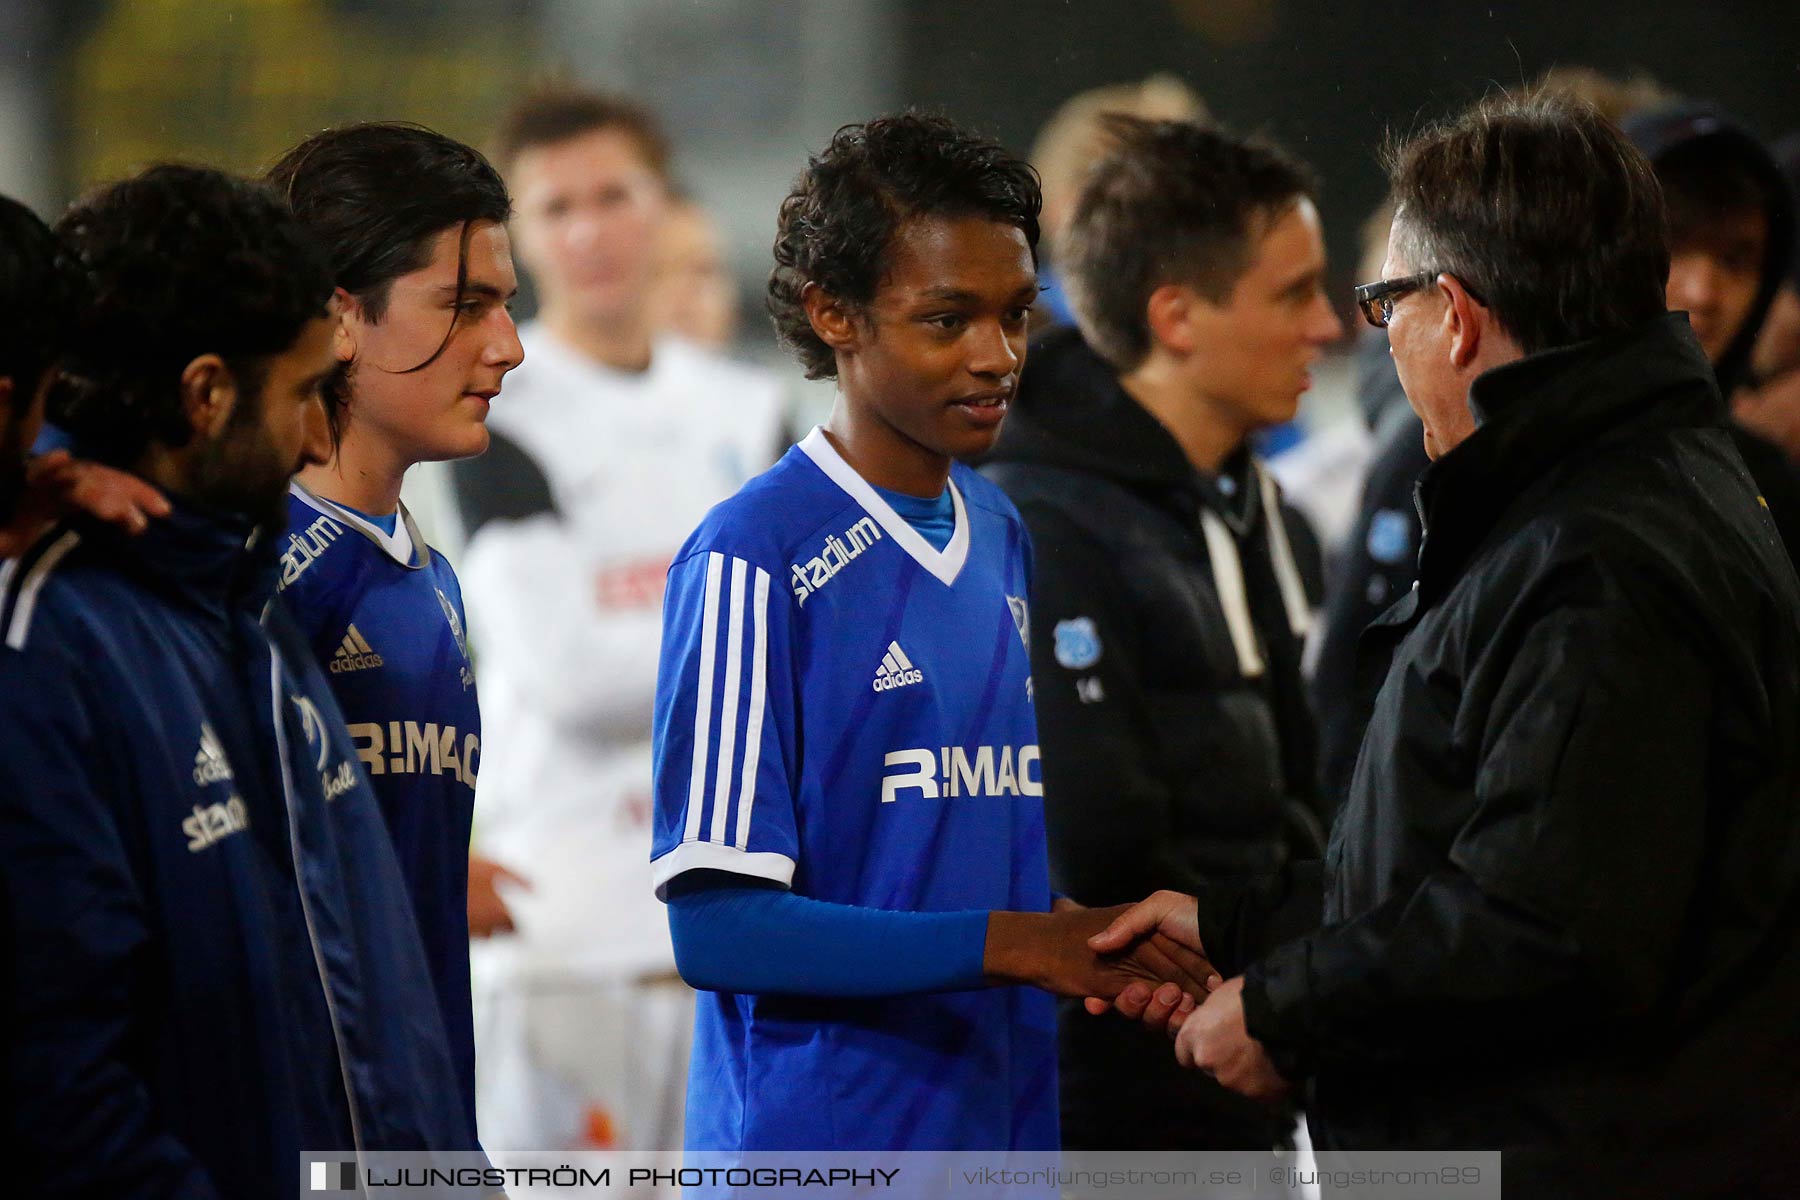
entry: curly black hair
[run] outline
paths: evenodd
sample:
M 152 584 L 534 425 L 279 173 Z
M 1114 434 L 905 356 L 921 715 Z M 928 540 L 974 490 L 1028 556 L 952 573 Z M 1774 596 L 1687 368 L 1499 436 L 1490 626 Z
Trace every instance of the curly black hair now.
M 921 216 L 980 217 L 1021 229 L 1036 257 L 1042 192 L 1034 169 L 996 143 L 970 133 L 948 119 L 909 111 L 839 128 L 824 152 L 812 158 L 780 208 L 766 302 L 779 338 L 797 355 L 809 380 L 836 377 L 835 353 L 814 333 L 800 300 L 804 288 L 811 283 L 853 308 L 871 301 L 886 269 L 890 248 L 903 221 Z
M 270 358 L 292 347 L 308 321 L 328 314 L 332 277 L 314 242 L 273 193 L 261 185 L 200 166 L 160 165 L 94 193 L 68 210 L 55 231 L 85 274 L 91 296 L 68 329 L 62 371 L 48 398 L 49 417 L 74 437 L 84 453 L 116 466 L 134 463 L 152 442 L 174 447 L 186 445 L 192 433 L 181 402 L 179 379 L 185 364 L 206 353 L 220 354 L 252 395 L 260 388 Z
M 45 223 L 23 204 L 0 196 L 0 310 L 8 315 L 0 325 L 0 379 L 10 383 L 9 401 L 0 408 L 0 524 L 9 521 L 24 490 L 26 462 L 34 402 L 43 375 L 60 357 L 67 327 L 81 305 L 82 278 Z
M 338 286 L 357 298 L 371 321 L 381 321 L 393 281 L 428 264 L 434 239 L 446 229 L 462 229 L 456 302 L 461 302 L 466 281 L 469 238 L 475 221 L 506 222 L 511 212 L 511 200 L 499 173 L 478 150 L 423 126 L 400 122 L 368 122 L 330 129 L 314 135 L 285 152 L 265 176 L 324 248 Z M 340 374 L 328 391 L 328 408 L 334 440 L 341 430 L 343 409 L 348 400 L 346 377 Z M 441 355 L 456 327 L 452 318 L 436 351 L 411 371 L 423 370 Z
M 84 291 L 82 275 L 46 224 L 22 203 L 0 195 L 0 309 L 9 315 L 0 326 L 0 378 L 10 379 L 17 413 L 22 413 L 45 371 L 60 357 L 62 340 L 80 307 Z

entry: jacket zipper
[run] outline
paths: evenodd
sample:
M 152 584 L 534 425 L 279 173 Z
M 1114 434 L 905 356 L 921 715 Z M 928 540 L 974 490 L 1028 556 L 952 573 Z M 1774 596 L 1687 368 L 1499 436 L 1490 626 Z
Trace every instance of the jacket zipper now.
M 303 874 L 297 805 L 292 785 L 291 766 L 281 703 L 281 658 L 277 648 L 269 642 L 271 661 L 272 714 L 280 764 L 282 785 L 287 808 L 291 851 L 293 857 L 297 888 L 309 940 L 326 1004 L 340 1066 L 359 1177 L 364 1176 L 361 1124 L 348 1064 L 349 1058 L 330 979 L 314 924 Z M 320 729 L 321 738 L 326 737 L 326 730 Z

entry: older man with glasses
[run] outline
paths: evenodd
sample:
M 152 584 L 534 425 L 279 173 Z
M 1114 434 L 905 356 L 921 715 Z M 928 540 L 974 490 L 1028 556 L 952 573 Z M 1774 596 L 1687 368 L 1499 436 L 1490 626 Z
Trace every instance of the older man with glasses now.
M 1730 433 L 1709 361 L 1684 314 L 1664 311 L 1669 254 L 1661 197 L 1649 164 L 1616 128 L 1571 101 L 1495 99 L 1404 144 L 1390 166 L 1397 211 L 1384 278 L 1357 291 L 1366 315 L 1387 325 L 1397 370 L 1433 458 L 1418 491 L 1426 531 L 1416 589 L 1367 633 L 1364 646 L 1390 662 L 1324 868 L 1320 927 L 1277 946 L 1258 933 L 1274 896 L 1292 908 L 1321 900 L 1300 875 L 1189 897 L 1160 892 L 1095 940 L 1099 949 L 1154 927 L 1205 947 L 1228 979 L 1192 1014 L 1145 988 L 1120 997 L 1120 1009 L 1177 1030 L 1176 1056 L 1243 1094 L 1271 1099 L 1303 1083 L 1315 1140 L 1324 1149 L 1501 1149 L 1509 1195 L 1768 1195 L 1767 1147 L 1793 1144 L 1800 877 L 1800 586 Z

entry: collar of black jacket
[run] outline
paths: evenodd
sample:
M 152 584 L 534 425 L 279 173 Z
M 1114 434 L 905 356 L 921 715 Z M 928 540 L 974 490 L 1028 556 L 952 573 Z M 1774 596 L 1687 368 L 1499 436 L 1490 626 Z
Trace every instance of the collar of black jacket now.
M 1723 425 L 1726 415 L 1708 362 L 1683 313 L 1666 314 L 1630 332 L 1542 352 L 1488 371 L 1474 381 L 1469 397 L 1477 428 L 1464 442 L 1425 469 L 1415 492 L 1426 535 L 1420 551 L 1420 589 L 1429 595 L 1453 579 L 1464 562 L 1519 496 L 1569 456 L 1613 439 L 1665 428 Z
M 164 519 L 153 519 L 142 533 L 136 535 L 87 519 L 80 523 L 84 542 L 161 593 L 172 595 L 222 619 L 236 608 L 259 614 L 275 591 L 278 562 L 274 532 L 243 515 L 217 512 L 171 496 L 172 514 Z
M 1261 501 L 1247 447 L 1237 451 L 1216 475 L 1195 469 L 1171 433 L 1121 387 L 1116 371 L 1087 344 L 1076 328 L 1064 326 L 1050 330 L 1032 341 L 1018 392 L 999 439 L 986 461 L 1031 463 L 1062 467 L 1100 475 L 1137 489 L 1165 494 L 1190 510 L 1199 502 L 1210 506 L 1235 525 L 1253 524 Z

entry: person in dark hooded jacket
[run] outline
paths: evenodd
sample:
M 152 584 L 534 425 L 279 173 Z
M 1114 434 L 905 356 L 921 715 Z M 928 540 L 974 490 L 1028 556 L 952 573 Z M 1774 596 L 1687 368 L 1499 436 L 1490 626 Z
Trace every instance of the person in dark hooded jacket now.
M 1064 271 L 1081 325 L 1049 332 L 1030 349 L 1015 408 L 985 469 L 1016 503 L 1032 535 L 1035 560 L 1030 642 L 1054 883 L 1074 900 L 1094 907 L 1134 901 L 1162 886 L 1191 890 L 1209 878 L 1270 871 L 1322 852 L 1323 825 L 1314 787 L 1313 730 L 1299 671 L 1320 559 L 1314 538 L 1247 446 L 1252 432 L 1292 419 L 1311 362 L 1342 330 L 1322 292 L 1324 250 L 1305 169 L 1275 149 L 1187 123 L 1116 119 L 1113 148 L 1078 201 L 1061 241 Z M 1081 1149 L 1270 1148 L 1290 1125 L 1172 1064 L 1163 1050 L 1120 1023 L 1095 1021 L 1074 1007 L 1061 1021 L 1064 1146 Z
M 1728 399 L 1749 380 L 1753 355 L 1763 323 L 1791 267 L 1795 235 L 1793 200 L 1776 159 L 1759 139 L 1713 104 L 1679 100 L 1629 115 L 1622 127 L 1653 164 L 1665 198 L 1670 226 L 1671 264 L 1666 296 L 1670 308 L 1686 312 L 1714 368 L 1721 393 Z M 1734 421 L 1732 434 L 1776 521 L 1791 559 L 1800 562 L 1800 475 L 1776 444 Z
M 1179 1025 L 1177 1056 L 1244 1094 L 1271 1099 L 1304 1082 L 1309 1124 L 1322 1151 L 1502 1149 L 1506 1192 L 1526 1197 L 1767 1195 L 1770 1147 L 1790 1145 L 1800 1069 L 1800 749 L 1800 584 L 1733 440 L 1710 363 L 1684 314 L 1664 311 L 1669 256 L 1658 189 L 1648 161 L 1593 111 L 1565 100 L 1496 98 L 1403 144 L 1392 166 L 1397 212 L 1383 281 L 1357 289 L 1359 302 L 1388 328 L 1395 362 L 1433 458 L 1419 485 L 1425 528 L 1417 587 L 1367 635 L 1388 668 L 1325 863 L 1321 928 L 1272 944 L 1257 937 L 1255 893 L 1158 894 L 1094 942 L 1097 950 L 1153 927 L 1203 943 L 1228 979 Z M 1119 1007 L 1167 1021 L 1167 998 L 1131 988 Z
M 1796 238 L 1788 279 L 1777 292 L 1761 328 L 1751 362 L 1749 377 L 1730 399 L 1735 419 L 1781 448 L 1791 462 L 1800 468 L 1800 238 Z M 1787 184 L 1790 197 L 1800 206 L 1800 130 L 1778 140 L 1772 149 Z
M 1773 156 L 1754 136 L 1714 106 L 1690 101 L 1670 101 L 1623 113 L 1622 128 L 1654 165 L 1671 219 L 1672 258 L 1666 298 L 1671 309 L 1688 311 L 1726 399 L 1745 381 L 1756 339 L 1794 256 L 1793 202 Z M 1322 787 L 1335 803 L 1346 794 L 1380 673 L 1356 670 L 1358 640 L 1364 628 L 1407 591 L 1417 574 L 1420 522 L 1412 492 L 1428 461 L 1417 420 L 1409 417 L 1379 434 L 1357 521 L 1327 601 L 1313 694 L 1320 717 Z M 1729 430 L 1774 517 L 1790 557 L 1800 554 L 1800 476 L 1774 443 L 1733 421 Z

